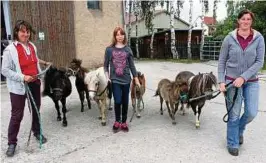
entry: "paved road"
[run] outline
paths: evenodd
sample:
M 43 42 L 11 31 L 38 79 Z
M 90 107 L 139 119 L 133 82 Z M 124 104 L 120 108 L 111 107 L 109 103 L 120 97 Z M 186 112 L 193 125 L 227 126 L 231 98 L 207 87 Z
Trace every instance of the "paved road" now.
M 7 158 L 5 155 L 7 139 L 7 129 L 10 116 L 10 107 L 9 96 L 5 85 L 1 85 L 1 162 L 32 162 L 36 163 L 41 162 L 80 162 L 97 163 L 101 162 L 106 163 L 128 162 L 135 163 L 143 162 L 147 163 L 176 162 L 194 163 L 198 162 L 207 163 L 211 162 L 220 163 L 230 162 L 261 163 L 266 161 L 266 141 L 265 137 L 266 131 L 266 103 L 265 99 L 266 95 L 266 83 L 260 83 L 261 88 L 260 97 L 260 112 L 254 121 L 248 126 L 245 136 L 245 144 L 241 147 L 239 157 L 234 157 L 228 154 L 226 148 L 225 136 L 226 132 L 226 124 L 221 120 L 225 113 L 224 99 L 221 95 L 205 104 L 201 118 L 201 128 L 196 130 L 194 126 L 195 119 L 191 109 L 187 111 L 187 115 L 183 116 L 179 113 L 176 117 L 177 121 L 177 125 L 173 126 L 166 110 L 164 115 L 160 115 L 159 110 L 159 97 L 152 97 L 156 88 L 158 81 L 163 78 L 168 78 L 173 80 L 178 72 L 184 70 L 189 70 L 195 73 L 212 71 L 216 74 L 216 63 L 212 63 L 208 65 L 199 63 L 193 64 L 185 64 L 166 62 L 142 62 L 136 63 L 137 68 L 146 75 L 148 88 L 144 98 L 145 102 L 145 108 L 141 119 L 133 119 L 133 122 L 129 124 L 130 132 L 126 133 L 120 132 L 114 135 L 111 130 L 114 118 L 114 111 L 108 111 L 108 117 L 107 126 L 102 127 L 98 119 L 99 111 L 95 104 L 92 105 L 92 110 L 85 108 L 85 112 L 81 113 L 79 99 L 75 88 L 67 101 L 67 107 L 69 111 L 67 114 L 68 123 L 68 127 L 62 127 L 61 122 L 56 122 L 56 113 L 53 102 L 47 97 L 43 97 L 41 111 L 43 128 L 48 141 L 41 150 L 38 147 L 38 142 L 33 138 L 29 147 L 26 147 L 30 126 L 30 116 L 26 108 L 18 139 L 18 146 L 16 155 L 12 158 Z M 133 112 L 130 104 L 129 116 Z

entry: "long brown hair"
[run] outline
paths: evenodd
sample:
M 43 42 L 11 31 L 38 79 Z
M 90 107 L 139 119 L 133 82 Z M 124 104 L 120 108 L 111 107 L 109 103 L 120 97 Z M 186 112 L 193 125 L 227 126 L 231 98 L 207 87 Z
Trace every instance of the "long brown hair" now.
M 125 35 L 124 36 L 123 44 L 126 45 L 127 44 L 127 40 L 125 30 L 124 32 L 123 28 L 119 27 L 116 27 L 113 32 L 113 34 L 111 46 L 115 46 L 117 42 L 116 37 L 116 36 L 119 31 L 121 35 Z

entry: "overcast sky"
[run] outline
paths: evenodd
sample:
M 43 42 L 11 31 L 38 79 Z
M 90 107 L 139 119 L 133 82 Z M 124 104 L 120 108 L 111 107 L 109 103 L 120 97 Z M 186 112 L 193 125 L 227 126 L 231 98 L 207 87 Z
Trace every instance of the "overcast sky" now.
M 227 16 L 226 5 L 225 7 L 226 0 L 220 0 L 220 1 L 217 6 L 217 19 L 218 21 L 223 19 Z M 183 8 L 180 15 L 181 19 L 185 20 L 185 21 L 189 22 L 189 2 L 190 1 L 186 0 L 185 1 L 183 5 Z M 194 0 L 193 3 L 193 16 L 192 20 L 194 21 L 200 14 L 201 16 L 201 5 L 200 0 Z M 206 16 L 213 16 L 213 1 L 215 0 L 209 0 L 209 13 L 206 14 Z M 161 9 L 162 8 L 158 6 L 157 9 Z M 176 6 L 176 1 L 175 4 Z

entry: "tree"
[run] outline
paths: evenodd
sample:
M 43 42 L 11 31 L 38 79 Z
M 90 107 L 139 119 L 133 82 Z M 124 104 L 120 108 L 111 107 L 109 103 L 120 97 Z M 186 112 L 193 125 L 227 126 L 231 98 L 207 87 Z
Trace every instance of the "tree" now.
M 192 14 L 193 4 L 193 0 L 189 0 L 190 5 L 189 14 L 189 26 L 188 37 L 188 41 L 187 45 L 188 44 L 187 48 L 188 54 L 188 59 L 192 59 L 191 46 L 191 38 L 193 25 L 192 22 Z
M 131 46 L 131 21 L 132 7 L 132 0 L 129 0 L 129 14 L 128 12 L 129 16 L 129 20 L 128 18 L 129 22 L 128 35 L 128 45 Z
M 253 23 L 252 27 L 262 33 L 265 39 L 266 37 L 266 11 L 266 2 L 260 1 L 250 1 L 246 0 L 238 3 L 233 3 L 232 1 L 228 1 L 226 5 L 228 14 L 228 16 L 223 22 L 219 22 L 217 26 L 216 33 L 215 31 L 214 37 L 223 39 L 230 31 L 234 30 L 237 26 L 237 16 L 240 11 L 244 9 L 248 9 L 254 13 L 255 15 L 255 20 Z
M 217 3 L 221 1 L 219 0 L 214 0 L 213 5 L 213 16 L 214 22 L 213 20 L 212 25 L 215 25 L 216 24 L 217 14 L 216 15 L 217 7 Z
M 138 17 L 140 13 L 140 6 L 139 2 L 141 2 L 139 0 L 135 0 L 134 3 L 134 14 L 136 18 L 136 51 L 137 55 L 136 53 L 138 60 L 140 58 L 138 46 L 138 40 L 139 42 L 138 37 L 138 25 L 139 21 L 138 23 Z
M 152 34 L 151 39 L 150 46 L 151 52 L 151 56 L 149 57 L 153 58 L 153 52 L 154 54 L 153 47 L 154 31 L 154 24 L 153 22 L 155 9 L 156 5 L 160 2 L 158 1 L 141 1 L 140 5 L 141 5 L 142 16 L 144 17 L 145 25 L 149 32 L 150 33 Z
M 204 59 L 203 58 L 203 54 L 204 38 L 204 25 L 203 27 L 204 21 L 205 12 L 206 14 L 209 10 L 209 5 L 208 0 L 199 0 L 201 1 L 202 11 L 201 20 L 202 18 L 201 23 L 202 33 L 201 38 L 200 53 L 200 60 Z
M 184 1 L 182 0 L 178 0 L 176 1 L 177 3 L 177 7 L 176 14 L 179 19 L 180 17 L 181 8 L 183 8 L 183 5 Z
M 171 51 L 174 59 L 179 59 L 178 52 L 177 52 L 175 43 L 176 39 L 175 35 L 174 20 L 174 8 L 173 1 L 170 1 L 170 21 L 171 37 Z

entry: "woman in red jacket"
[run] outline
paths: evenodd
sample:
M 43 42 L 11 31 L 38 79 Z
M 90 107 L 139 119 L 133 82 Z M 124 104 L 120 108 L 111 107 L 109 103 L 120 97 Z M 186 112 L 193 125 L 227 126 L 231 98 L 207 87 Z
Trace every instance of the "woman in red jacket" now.
M 7 86 L 10 93 L 11 105 L 12 108 L 11 113 L 11 117 L 8 129 L 8 148 L 6 154 L 10 157 L 14 155 L 17 142 L 17 136 L 20 128 L 20 124 L 23 117 L 24 109 L 25 105 L 26 95 L 25 83 L 27 83 L 29 87 L 39 111 L 41 103 L 41 97 L 40 90 L 41 81 L 35 76 L 41 71 L 39 63 L 46 65 L 50 63 L 38 59 L 37 53 L 37 49 L 33 43 L 29 41 L 33 30 L 30 24 L 23 20 L 18 20 L 15 25 L 13 32 L 13 37 L 14 41 L 9 45 L 6 48 L 3 53 L 2 73 L 7 79 Z M 42 143 L 44 143 L 48 140 L 42 135 L 40 135 L 40 128 L 39 119 L 36 111 L 32 104 L 32 111 L 33 117 L 32 126 L 32 130 L 37 140 L 42 139 Z

